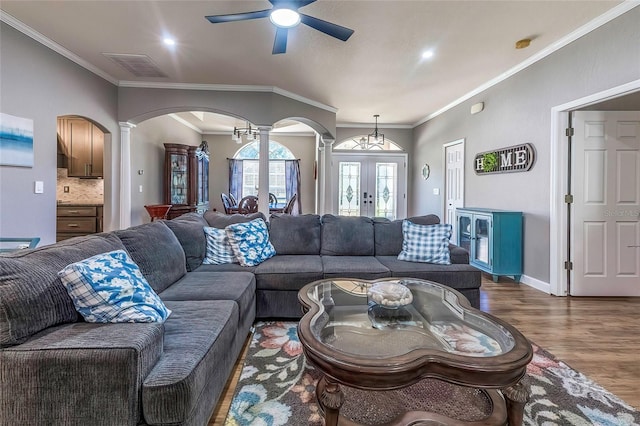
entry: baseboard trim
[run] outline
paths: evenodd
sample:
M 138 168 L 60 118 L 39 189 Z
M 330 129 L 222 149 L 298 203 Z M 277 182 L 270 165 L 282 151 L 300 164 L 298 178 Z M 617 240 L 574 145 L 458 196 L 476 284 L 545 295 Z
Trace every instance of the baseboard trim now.
M 528 286 L 546 293 L 551 295 L 550 288 L 550 284 L 537 279 L 526 275 L 521 275 L 520 283 L 524 284 Z

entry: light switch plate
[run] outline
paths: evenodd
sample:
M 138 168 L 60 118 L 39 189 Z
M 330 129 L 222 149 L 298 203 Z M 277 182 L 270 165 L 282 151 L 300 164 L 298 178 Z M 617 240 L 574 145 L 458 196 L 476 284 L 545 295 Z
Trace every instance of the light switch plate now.
M 433 194 L 435 195 L 439 195 L 440 191 L 439 192 L 439 188 L 433 188 Z
M 41 194 L 44 192 L 43 181 L 35 181 L 34 188 L 34 193 L 37 194 Z

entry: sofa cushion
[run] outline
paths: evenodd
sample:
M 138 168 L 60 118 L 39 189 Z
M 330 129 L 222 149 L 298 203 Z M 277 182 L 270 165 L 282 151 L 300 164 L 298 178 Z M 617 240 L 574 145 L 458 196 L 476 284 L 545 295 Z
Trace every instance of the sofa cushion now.
M 223 229 L 232 224 L 249 222 L 250 221 L 258 218 L 263 219 L 266 223 L 266 218 L 263 213 L 259 212 L 244 215 L 240 214 L 227 215 L 222 213 L 211 211 L 206 211 L 203 216 L 209 225 L 209 226 L 221 229 Z
M 357 278 L 371 280 L 381 278 L 390 277 L 391 273 L 389 269 L 378 261 L 374 256 L 322 256 L 324 278 Z
M 205 236 L 203 232 L 203 227 L 208 226 L 207 222 L 199 213 L 187 213 L 172 220 L 163 221 L 173 232 L 182 246 L 186 257 L 186 265 L 187 271 L 191 271 L 200 266 L 205 255 L 206 245 Z
M 23 344 L 0 350 L 0 393 L 3 397 L 0 412 L 0 425 L 140 425 L 141 417 L 140 396 L 143 382 L 163 353 L 163 324 L 156 323 L 136 324 L 96 324 L 80 322 L 51 327 L 33 336 Z
M 254 272 L 257 266 L 242 266 L 238 263 L 229 263 L 227 264 L 214 265 L 212 264 L 203 264 L 193 272 L 237 272 Z
M 374 255 L 374 232 L 373 221 L 371 218 L 359 216 L 354 217 L 344 216 L 336 216 L 327 214 L 322 217 L 321 250 L 321 255 L 340 256 L 361 256 Z
M 480 287 L 481 283 L 481 272 L 476 268 L 468 264 L 459 264 L 443 265 L 427 263 L 409 262 L 398 260 L 396 256 L 376 256 L 376 259 L 390 270 L 393 277 L 409 277 L 428 280 L 447 285 L 455 289 L 476 289 Z
M 321 256 L 317 255 L 282 255 L 278 254 L 257 266 L 255 271 L 256 279 L 256 286 L 258 290 L 280 290 L 297 291 L 305 285 L 309 283 L 323 278 L 323 266 Z
M 245 223 L 240 223 L 228 225 L 225 230 L 234 254 L 236 258 L 242 266 L 255 266 L 276 254 L 273 246 L 269 240 L 269 233 L 265 221 L 259 218 Z
M 205 258 L 203 259 L 202 264 L 211 264 L 215 265 L 233 263 L 237 263 L 237 261 L 225 230 L 217 228 L 205 226 L 203 229 L 206 236 L 207 245 Z
M 70 264 L 58 273 L 70 296 L 77 310 L 87 322 L 100 323 L 146 322 L 163 322 L 170 314 L 160 299 L 151 288 L 137 266 L 131 259 L 124 249 L 96 255 L 84 260 Z
M 321 230 L 320 216 L 310 214 L 304 215 L 274 214 L 270 216 L 269 237 L 278 255 L 316 255 L 320 254 Z
M 403 220 L 403 244 L 401 253 L 398 255 L 398 259 L 403 261 L 433 263 L 446 265 L 450 264 L 449 244 L 453 227 L 449 224 L 427 225 L 417 225 L 408 220 Z
M 169 229 L 165 223 L 159 221 L 132 227 L 127 229 L 115 231 L 115 233 L 121 240 L 134 261 L 138 266 L 153 289 L 158 293 L 162 291 L 186 274 L 186 261 L 185 254 L 180 243 L 174 233 Z
M 0 338 L 0 347 L 14 345 L 22 342 L 32 335 L 53 325 L 78 321 L 79 316 L 57 273 L 67 265 L 93 255 L 119 249 L 124 249 L 122 242 L 113 234 L 95 234 L 88 236 L 69 239 L 53 245 L 44 246 L 31 250 L 21 250 L 0 255 Z
M 255 316 L 255 302 L 256 278 L 249 272 L 196 272 L 188 274 L 160 294 L 161 298 L 166 301 L 211 300 L 231 300 L 236 302 L 239 307 L 240 322 L 243 323 L 246 316 Z M 254 323 L 252 317 L 250 323 Z
M 172 424 L 206 424 L 206 419 L 194 422 L 193 418 L 201 405 L 210 406 L 218 399 L 232 370 L 238 354 L 235 342 L 238 331 L 238 306 L 234 301 L 219 300 L 215 301 L 168 301 L 166 306 L 174 312 L 165 323 L 164 344 L 164 354 L 144 381 L 142 391 L 142 406 L 146 423 L 154 425 Z M 239 341 L 244 341 L 247 335 L 242 333 Z

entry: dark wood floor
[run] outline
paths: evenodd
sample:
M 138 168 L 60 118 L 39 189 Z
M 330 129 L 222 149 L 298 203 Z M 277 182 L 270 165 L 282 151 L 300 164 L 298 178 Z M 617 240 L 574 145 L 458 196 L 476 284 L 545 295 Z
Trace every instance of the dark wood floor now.
M 556 297 L 502 278 L 498 284 L 484 276 L 481 291 L 481 309 L 503 319 L 517 328 L 532 341 L 550 352 L 573 368 L 581 372 L 634 407 L 640 410 L 640 298 L 594 298 Z M 223 425 L 244 360 L 244 352 L 236 365 L 235 373 L 227 385 L 227 390 L 208 426 Z

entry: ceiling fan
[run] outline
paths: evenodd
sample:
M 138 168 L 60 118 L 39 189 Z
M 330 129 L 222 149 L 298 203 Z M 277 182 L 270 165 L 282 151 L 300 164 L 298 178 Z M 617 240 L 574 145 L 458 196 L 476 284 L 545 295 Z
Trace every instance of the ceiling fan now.
M 317 0 L 268 0 L 274 7 L 265 10 L 243 13 L 206 16 L 205 18 L 212 23 L 218 23 L 248 20 L 269 17 L 271 21 L 277 28 L 272 54 L 280 54 L 286 52 L 288 30 L 302 23 L 335 38 L 345 41 L 354 33 L 354 30 L 329 22 L 298 12 L 298 9 L 308 5 Z

